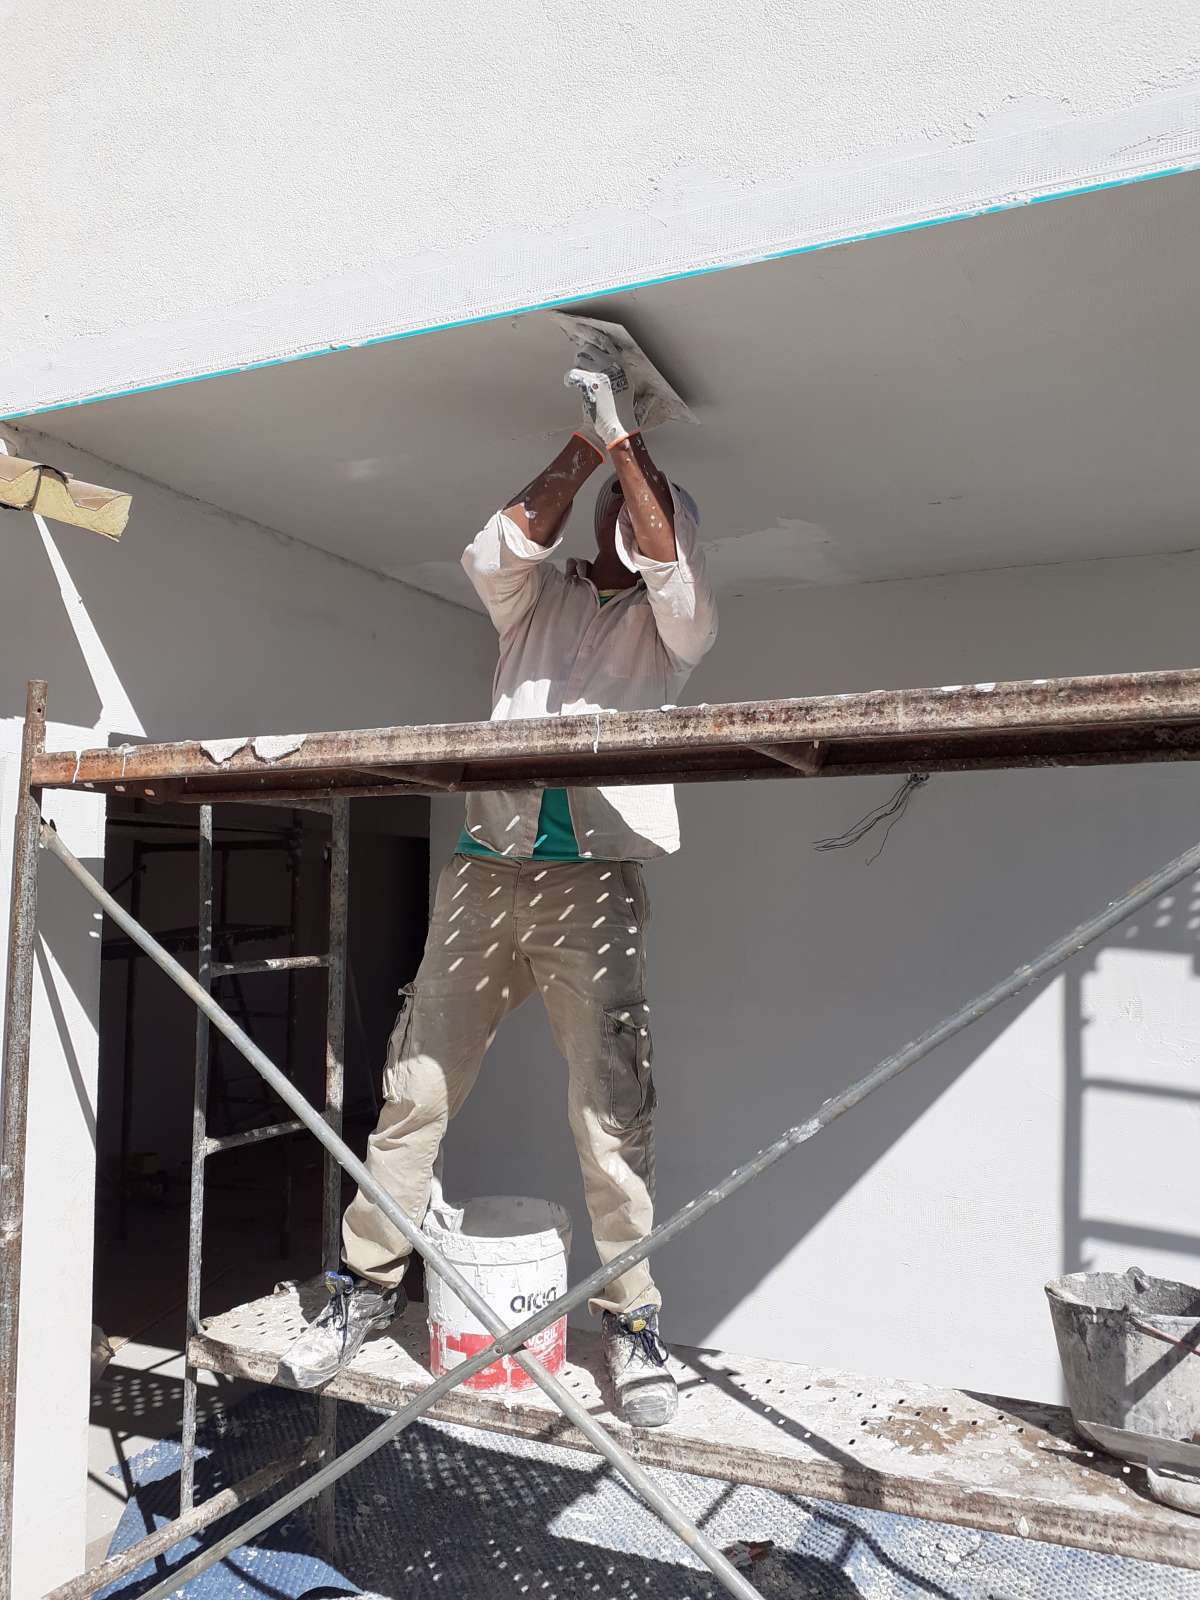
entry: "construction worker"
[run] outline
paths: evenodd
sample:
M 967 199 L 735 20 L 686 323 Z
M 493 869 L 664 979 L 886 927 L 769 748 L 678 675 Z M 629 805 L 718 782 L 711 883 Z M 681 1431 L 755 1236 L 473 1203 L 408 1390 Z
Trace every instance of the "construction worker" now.
M 444 1132 L 476 1080 L 485 1051 L 503 1017 L 538 987 L 568 1070 L 568 1105 L 597 1252 L 605 1264 L 648 1234 L 653 1220 L 655 1092 L 643 946 L 649 911 L 640 863 L 679 848 L 678 824 L 671 787 L 604 786 L 471 794 L 457 851 L 440 875 L 423 961 L 391 1035 L 384 1077 L 385 1103 L 368 1148 L 367 1168 L 416 1222 L 424 1217 Z M 625 373 L 607 356 L 589 347 L 564 381 L 581 392 L 585 421 L 542 473 L 492 517 L 464 552 L 463 565 L 500 635 L 492 720 L 652 708 L 673 702 L 717 635 L 716 609 L 698 542 L 695 502 L 657 468 L 638 429 Z M 331 1300 L 283 1359 L 282 1371 L 298 1387 L 317 1387 L 352 1360 L 370 1329 L 385 1326 L 401 1308 L 409 1243 L 360 1191 L 344 1215 L 344 1271 L 326 1274 Z M 621 1416 L 635 1426 L 658 1426 L 672 1418 L 678 1400 L 657 1326 L 661 1299 L 645 1262 L 613 1279 L 590 1305 L 602 1314 L 603 1342 Z M 616 473 L 600 490 L 594 513 L 595 553 L 590 561 L 553 562 L 574 497 L 602 464 Z

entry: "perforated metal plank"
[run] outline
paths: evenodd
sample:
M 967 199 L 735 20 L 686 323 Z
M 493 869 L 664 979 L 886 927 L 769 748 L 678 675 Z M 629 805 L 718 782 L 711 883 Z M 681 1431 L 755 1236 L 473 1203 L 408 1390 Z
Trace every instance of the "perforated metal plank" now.
M 1161 1506 L 1146 1496 L 1144 1474 L 1082 1444 L 1062 1408 L 678 1346 L 671 1357 L 681 1396 L 678 1417 L 667 1429 L 634 1431 L 608 1417 L 613 1434 L 643 1463 L 772 1489 L 1200 1570 L 1200 1520 Z M 197 1367 L 274 1384 L 279 1357 L 323 1300 L 320 1289 L 293 1286 L 208 1320 L 190 1348 Z M 324 1391 L 339 1398 L 394 1410 L 426 1387 L 428 1342 L 422 1308 L 412 1308 L 384 1334 L 367 1341 L 357 1360 Z M 433 1418 L 586 1450 L 588 1446 L 537 1389 L 504 1398 L 457 1389 L 429 1412 Z M 595 1414 L 607 1416 L 598 1337 L 572 1330 L 562 1380 Z

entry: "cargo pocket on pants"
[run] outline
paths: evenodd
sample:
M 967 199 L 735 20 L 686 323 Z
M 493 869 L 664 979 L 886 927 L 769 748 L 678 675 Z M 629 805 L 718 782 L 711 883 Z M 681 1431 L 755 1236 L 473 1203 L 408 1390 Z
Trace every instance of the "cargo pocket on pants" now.
M 410 983 L 400 989 L 401 1005 L 392 1031 L 389 1037 L 382 1085 L 384 1102 L 397 1103 L 403 1098 L 407 1082 L 408 1046 L 411 1034 L 414 1002 L 414 986 Z
M 647 1011 L 642 1002 L 614 1008 L 604 1013 L 607 1082 L 602 1089 L 601 1116 L 610 1128 L 619 1132 L 628 1131 L 643 1122 L 653 1111 L 656 1099 L 652 1068 L 653 1052 Z

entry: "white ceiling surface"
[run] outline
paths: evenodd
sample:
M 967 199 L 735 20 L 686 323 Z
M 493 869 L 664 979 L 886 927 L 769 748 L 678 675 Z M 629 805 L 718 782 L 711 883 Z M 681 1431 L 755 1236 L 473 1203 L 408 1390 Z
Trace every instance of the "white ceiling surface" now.
M 699 427 L 675 424 L 649 436 L 657 457 L 700 501 L 712 568 L 722 589 L 846 583 L 1020 564 L 1182 550 L 1200 545 L 1200 320 L 1195 313 L 1195 263 L 1200 257 L 1200 177 L 1185 176 L 644 289 L 589 305 L 590 311 L 626 323 L 701 418 Z M 34 426 L 185 492 L 465 605 L 474 599 L 456 561 L 464 543 L 493 509 L 536 473 L 577 417 L 561 378 L 571 347 L 549 317 L 532 314 L 39 416 Z M 568 544 L 585 554 L 591 517 L 576 519 Z

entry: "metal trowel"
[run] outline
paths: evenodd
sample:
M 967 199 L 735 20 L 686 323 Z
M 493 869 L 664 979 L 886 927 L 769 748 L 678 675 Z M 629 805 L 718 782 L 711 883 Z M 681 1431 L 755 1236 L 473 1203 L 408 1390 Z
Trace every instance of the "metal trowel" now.
M 590 345 L 615 358 L 624 369 L 634 392 L 634 413 L 640 427 L 647 430 L 670 421 L 679 421 L 695 424 L 699 421 L 681 397 L 622 325 L 560 311 L 548 312 L 578 350 Z

